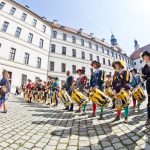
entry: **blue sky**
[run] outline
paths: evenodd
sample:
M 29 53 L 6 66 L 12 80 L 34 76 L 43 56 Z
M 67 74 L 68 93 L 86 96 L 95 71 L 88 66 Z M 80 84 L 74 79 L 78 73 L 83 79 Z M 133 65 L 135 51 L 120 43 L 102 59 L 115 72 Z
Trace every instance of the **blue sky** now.
M 101 38 L 105 38 L 108 43 L 110 40 L 111 30 L 117 38 L 120 46 L 125 50 L 127 54 L 131 54 L 134 49 L 134 39 L 138 40 L 140 47 L 150 43 L 150 37 L 149 39 L 150 33 L 150 0 L 16 0 L 21 4 L 30 6 L 30 9 L 42 16 L 45 16 L 48 20 L 52 21 L 53 19 L 57 19 L 59 23 L 68 26 L 78 29 L 83 28 L 85 32 L 90 33 L 94 33 L 95 36 Z

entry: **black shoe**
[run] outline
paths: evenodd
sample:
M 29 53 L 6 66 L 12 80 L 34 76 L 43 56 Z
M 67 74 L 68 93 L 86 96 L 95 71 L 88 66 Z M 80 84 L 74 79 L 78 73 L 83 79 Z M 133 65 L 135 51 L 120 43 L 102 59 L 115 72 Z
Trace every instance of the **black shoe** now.
M 7 110 L 3 111 L 0 113 L 7 113 Z
M 73 112 L 73 109 L 69 109 L 68 112 Z
M 146 125 L 150 125 L 150 119 L 147 119 L 146 123 L 144 124 Z
M 104 119 L 102 115 L 100 115 L 98 119 L 99 120 L 103 120 Z
M 66 107 L 66 108 L 62 110 L 68 110 L 70 108 Z

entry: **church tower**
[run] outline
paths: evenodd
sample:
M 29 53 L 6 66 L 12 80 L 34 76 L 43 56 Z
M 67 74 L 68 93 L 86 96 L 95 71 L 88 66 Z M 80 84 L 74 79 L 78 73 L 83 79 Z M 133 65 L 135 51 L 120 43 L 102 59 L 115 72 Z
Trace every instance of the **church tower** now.
M 110 42 L 111 40 L 111 45 L 116 46 L 114 45 L 119 45 L 117 44 L 117 40 L 113 34 L 112 33 L 111 38 Z
M 134 40 L 134 45 L 135 51 L 139 49 L 140 48 L 137 40 Z

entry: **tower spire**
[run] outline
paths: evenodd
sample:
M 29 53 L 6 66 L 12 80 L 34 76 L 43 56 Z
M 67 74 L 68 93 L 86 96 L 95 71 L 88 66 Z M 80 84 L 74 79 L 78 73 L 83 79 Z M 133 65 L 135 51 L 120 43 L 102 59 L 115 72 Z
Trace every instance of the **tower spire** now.
M 135 51 L 139 49 L 140 47 L 137 40 L 135 39 L 134 41 L 134 45 Z
M 118 45 L 117 42 L 117 40 L 114 35 L 112 31 L 111 30 L 112 36 L 111 34 L 111 38 L 110 42 L 111 40 L 111 45 Z

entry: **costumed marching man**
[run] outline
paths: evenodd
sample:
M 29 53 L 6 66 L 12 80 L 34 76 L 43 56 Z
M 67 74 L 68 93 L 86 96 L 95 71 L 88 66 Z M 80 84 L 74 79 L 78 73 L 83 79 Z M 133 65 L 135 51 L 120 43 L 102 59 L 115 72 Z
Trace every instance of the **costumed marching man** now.
M 133 68 L 135 69 L 133 69 L 130 71 L 131 75 L 131 82 L 130 80 L 131 91 L 135 88 L 139 86 L 142 87 L 143 86 L 143 82 L 141 80 L 140 74 L 137 73 L 137 69 Z M 133 102 L 133 112 L 136 108 L 136 102 L 137 100 L 133 97 L 132 96 Z M 139 111 L 140 107 L 141 103 L 139 101 L 137 105 Z
M 59 82 L 59 81 L 58 77 L 55 77 L 54 80 L 54 84 L 53 82 L 52 88 L 53 96 L 55 103 L 53 106 L 58 106 L 58 93 L 60 89 Z
M 29 79 L 27 80 L 28 82 L 26 86 L 26 88 L 28 92 L 28 98 L 27 102 L 31 103 L 32 97 L 32 81 Z
M 102 91 L 104 91 L 104 86 L 106 75 L 105 76 L 105 71 L 101 70 L 101 64 L 97 61 L 93 60 L 95 61 L 92 61 L 91 66 L 96 70 L 91 74 L 90 83 L 90 91 L 92 91 L 92 89 L 97 88 L 101 90 Z M 93 103 L 93 112 L 92 117 L 96 117 L 96 111 L 97 107 L 96 103 Z M 98 119 L 102 119 L 103 117 L 103 109 L 101 106 L 100 118 Z
M 85 91 L 85 87 L 87 82 L 87 77 L 84 73 L 86 72 L 82 69 L 78 69 L 76 72 L 79 76 L 73 86 L 74 86 L 74 88 L 79 90 L 79 91 L 83 93 Z M 83 113 L 87 112 L 86 111 L 86 103 L 83 107 Z M 81 110 L 80 105 L 79 108 L 76 112 L 79 112 L 80 114 Z
M 68 94 L 71 96 L 72 92 L 72 86 L 74 82 L 74 78 L 70 73 L 70 71 L 67 71 L 66 74 L 67 76 L 65 84 L 65 88 Z M 74 111 L 73 110 L 73 103 L 71 103 L 70 109 L 69 106 L 62 110 Z
M 114 61 L 112 64 L 113 68 L 115 69 L 115 73 L 114 73 L 112 85 L 113 89 L 114 96 L 120 92 L 120 91 L 129 90 L 129 84 L 130 80 L 129 73 L 125 68 L 126 68 L 126 65 L 124 61 Z M 119 107 L 117 108 L 116 109 L 117 113 L 116 118 L 112 121 L 114 122 L 120 120 L 121 114 L 121 109 L 123 108 Z M 129 109 L 127 105 L 124 109 L 125 118 L 124 123 L 128 123 L 128 119 Z M 117 99 L 116 100 L 117 102 Z
M 107 89 L 112 88 L 112 79 L 110 74 L 106 76 L 107 78 L 106 82 L 105 83 L 105 88 Z M 112 109 L 116 108 L 115 107 L 115 99 L 113 99 L 112 102 Z
M 142 77 L 145 82 L 146 80 L 146 89 L 148 97 L 147 111 L 148 115 L 147 117 L 148 117 L 146 122 L 145 125 L 149 125 L 150 123 L 150 52 L 146 51 L 141 54 L 141 55 L 143 59 L 146 64 L 142 70 Z

